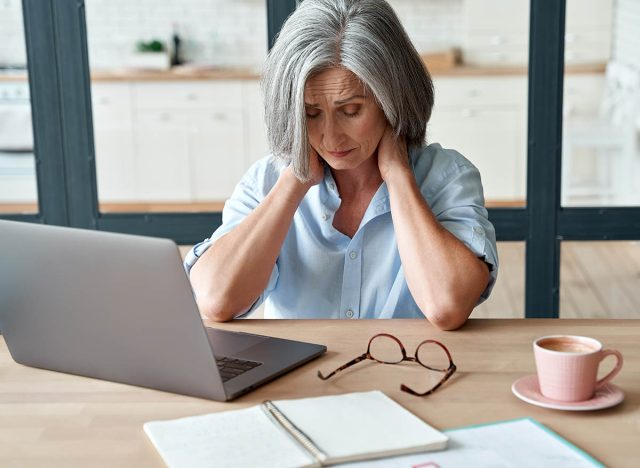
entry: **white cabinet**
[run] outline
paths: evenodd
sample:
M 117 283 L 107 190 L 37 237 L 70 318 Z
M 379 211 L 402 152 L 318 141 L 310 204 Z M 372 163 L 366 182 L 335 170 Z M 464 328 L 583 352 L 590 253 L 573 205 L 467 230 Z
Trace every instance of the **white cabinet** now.
M 134 97 L 136 146 L 139 180 L 140 199 L 148 201 L 189 201 L 224 200 L 229 196 L 244 170 L 244 132 L 242 86 L 240 81 L 211 81 L 143 82 L 136 83 Z
M 587 118 L 592 119 L 597 117 L 599 113 L 603 98 L 605 82 L 605 76 L 602 74 L 584 74 L 582 75 L 565 75 L 564 79 L 563 112 L 565 123 L 575 119 L 582 119 Z
M 462 49 L 464 62 L 474 65 L 513 65 L 524 64 L 528 63 L 529 47 L 529 0 L 464 0 L 462 9 L 463 23 Z
M 239 81 L 203 81 L 95 83 L 93 89 L 95 134 L 100 202 L 175 202 L 222 201 L 229 197 L 238 181 L 251 164 L 268 153 L 262 97 L 257 80 Z M 435 107 L 427 131 L 428 140 L 459 151 L 479 168 L 487 201 L 523 201 L 526 196 L 527 76 L 474 76 L 452 77 L 435 75 L 434 79 L 435 91 Z M 603 75 L 567 75 L 565 79 L 565 117 L 567 121 L 597 115 L 604 83 Z
M 92 88 L 97 172 L 99 197 L 101 202 L 170 202 L 215 201 L 226 199 L 248 166 L 246 113 L 244 106 L 243 81 L 183 81 L 94 83 Z M 264 139 L 257 128 L 251 140 L 257 148 Z M 252 106 L 262 116 L 261 101 Z
M 228 197 L 244 171 L 243 99 L 241 81 L 216 81 L 136 82 L 134 96 L 137 164 L 140 199 L 148 201 L 190 201 L 223 200 Z
M 526 65 L 528 61 L 530 6 L 530 0 L 463 0 L 463 33 L 462 42 L 464 61 L 469 64 L 480 65 Z M 565 64 L 586 64 L 606 62 L 610 56 L 612 30 L 613 0 L 567 0 L 565 36 Z
M 138 200 L 143 201 L 186 202 L 191 200 L 190 168 L 191 162 L 189 148 L 190 131 L 188 114 L 182 111 L 140 110 L 135 113 L 135 141 Z
M 247 168 L 256 161 L 267 155 L 269 151 L 265 121 L 264 120 L 264 107 L 263 98 L 258 80 L 248 81 L 244 82 L 243 94 L 244 98 L 245 120 L 246 124 L 245 129 L 245 141 L 247 142 L 246 153 L 247 157 L 245 162 Z
M 522 131 L 522 115 L 517 110 L 469 108 L 460 110 L 447 109 L 439 111 L 430 128 L 432 140 L 440 143 L 445 147 L 456 149 L 474 164 L 480 171 L 486 200 L 495 201 L 512 201 L 525 199 L 524 175 L 525 135 Z
M 526 147 L 527 97 L 526 77 L 516 77 L 488 77 L 436 78 L 435 83 L 436 104 L 427 131 L 428 142 L 439 142 L 442 146 L 457 150 L 473 163 L 480 170 L 486 201 L 520 201 L 526 198 Z
M 207 110 L 191 111 L 191 122 L 193 130 L 190 150 L 192 157 L 192 197 L 196 200 L 224 200 L 230 196 L 235 186 L 247 168 L 245 160 L 244 131 L 242 111 L 230 109 L 226 110 L 222 109 L 217 111 Z
M 158 109 L 165 110 L 174 109 L 191 110 L 195 109 L 242 108 L 242 85 L 240 81 L 222 80 L 205 80 L 199 81 L 177 80 L 175 81 L 142 81 L 135 84 L 134 104 L 136 108 L 145 109 Z
M 38 201 L 34 154 L 30 153 L 6 153 L 0 151 L 0 203 L 35 203 Z
M 566 8 L 565 57 L 565 64 L 599 63 L 607 62 L 611 55 L 613 23 L 613 0 L 568 0 Z
M 473 65 L 523 65 L 528 63 L 529 23 L 529 0 L 463 0 L 463 35 L 462 39 L 463 57 L 464 62 Z
M 133 125 L 131 101 L 131 86 L 126 83 L 94 83 L 92 87 L 92 95 L 94 134 L 96 157 L 96 169 L 99 200 L 106 202 L 129 201 L 137 199 L 135 157 L 133 139 Z

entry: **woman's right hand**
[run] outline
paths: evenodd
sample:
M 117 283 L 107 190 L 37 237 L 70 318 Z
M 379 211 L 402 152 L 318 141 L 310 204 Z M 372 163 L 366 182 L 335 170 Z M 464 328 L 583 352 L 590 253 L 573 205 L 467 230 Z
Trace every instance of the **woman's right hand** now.
M 315 185 L 319 184 L 324 179 L 324 162 L 315 149 L 309 144 L 309 179 L 305 182 L 300 181 L 295 175 L 292 167 L 290 166 L 286 168 L 284 174 L 286 174 L 288 179 L 296 182 L 305 188 L 305 191 Z
M 310 178 L 308 183 L 311 185 L 316 185 L 320 183 L 324 178 L 324 162 L 315 149 L 309 144 L 309 156 L 310 160 L 309 171 L 309 176 Z

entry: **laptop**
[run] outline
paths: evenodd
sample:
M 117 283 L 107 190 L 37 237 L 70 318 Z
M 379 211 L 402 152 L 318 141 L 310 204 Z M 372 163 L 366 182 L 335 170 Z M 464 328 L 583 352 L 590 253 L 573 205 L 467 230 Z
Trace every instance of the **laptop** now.
M 221 401 L 231 400 L 309 361 L 325 352 L 323 345 L 204 327 L 177 246 L 172 240 L 0 220 L 0 329 L 13 359 L 24 365 Z

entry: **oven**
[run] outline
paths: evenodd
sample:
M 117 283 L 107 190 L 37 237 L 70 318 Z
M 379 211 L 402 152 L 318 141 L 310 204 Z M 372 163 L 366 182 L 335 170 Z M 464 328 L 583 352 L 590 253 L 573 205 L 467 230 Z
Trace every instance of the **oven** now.
M 33 203 L 37 201 L 37 184 L 36 180 L 31 111 L 28 82 L 12 76 L 4 78 L 0 74 L 0 204 L 23 203 Z

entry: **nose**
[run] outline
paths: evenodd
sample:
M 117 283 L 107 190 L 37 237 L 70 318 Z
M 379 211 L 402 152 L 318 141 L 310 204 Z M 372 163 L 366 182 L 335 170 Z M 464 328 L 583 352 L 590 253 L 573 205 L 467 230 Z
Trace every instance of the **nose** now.
M 325 148 L 329 150 L 329 151 L 344 150 L 343 145 L 344 141 L 346 140 L 344 132 L 338 122 L 331 118 L 326 118 L 324 124 L 323 129 L 322 142 Z

